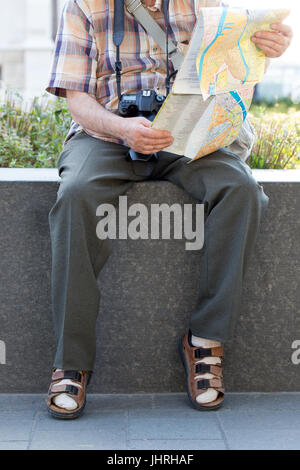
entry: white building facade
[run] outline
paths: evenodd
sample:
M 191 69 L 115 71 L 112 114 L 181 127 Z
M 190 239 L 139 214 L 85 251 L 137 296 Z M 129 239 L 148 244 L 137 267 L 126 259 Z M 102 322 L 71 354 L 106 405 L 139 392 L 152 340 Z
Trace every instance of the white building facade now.
M 0 0 L 0 92 L 2 96 L 5 89 L 9 87 L 20 92 L 25 98 L 29 99 L 35 96 L 40 96 L 44 91 L 48 79 L 55 37 L 59 19 L 65 0 Z M 270 100 L 282 97 L 289 97 L 300 102 L 300 67 L 298 47 L 294 42 L 290 55 L 279 60 L 274 60 L 263 83 L 258 88 L 258 97 Z
M 64 0 L 0 0 L 0 87 L 2 91 L 7 87 L 17 90 L 27 98 L 43 94 L 48 77 L 53 49 L 54 39 L 57 28 L 57 23 Z

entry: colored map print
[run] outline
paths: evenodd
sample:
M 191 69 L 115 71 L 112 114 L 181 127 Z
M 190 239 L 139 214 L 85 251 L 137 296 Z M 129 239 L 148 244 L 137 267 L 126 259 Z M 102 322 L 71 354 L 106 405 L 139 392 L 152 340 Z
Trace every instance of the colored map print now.
M 169 130 L 174 137 L 174 143 L 166 150 L 179 155 L 183 155 L 194 160 L 210 154 L 221 148 L 230 146 L 238 137 L 242 129 L 249 137 L 249 155 L 253 138 L 249 133 L 250 124 L 246 121 L 253 95 L 255 85 L 263 79 L 265 71 L 265 55 L 250 39 L 258 30 L 271 30 L 271 24 L 282 22 L 289 14 L 290 10 L 247 10 L 239 8 L 219 7 L 217 8 L 202 8 L 191 40 L 182 65 L 178 73 L 171 93 L 158 114 L 153 124 L 156 128 Z
M 197 159 L 214 152 L 218 149 L 230 145 L 238 136 L 241 129 L 241 125 L 245 120 L 252 101 L 253 93 L 253 88 L 245 88 L 238 93 L 235 91 L 228 94 L 221 94 L 214 96 L 210 107 L 212 108 L 206 112 L 206 121 L 208 124 L 208 128 L 203 128 L 199 127 L 198 131 L 202 134 L 203 137 L 200 142 L 200 149 L 194 158 Z
M 209 96 L 255 85 L 263 79 L 265 67 L 265 55 L 250 39 L 258 30 L 271 30 L 270 25 L 276 22 L 281 22 L 288 14 L 289 10 L 247 10 L 225 7 L 221 8 L 202 9 L 200 21 L 203 29 L 203 38 L 196 62 L 198 77 L 202 94 L 205 99 Z

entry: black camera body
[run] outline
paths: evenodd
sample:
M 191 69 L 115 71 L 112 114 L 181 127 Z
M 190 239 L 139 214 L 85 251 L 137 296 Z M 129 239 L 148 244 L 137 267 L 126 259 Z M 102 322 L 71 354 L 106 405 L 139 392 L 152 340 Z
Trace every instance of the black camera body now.
M 119 115 L 123 117 L 133 117 L 142 116 L 152 121 L 153 121 L 165 100 L 165 96 L 157 94 L 154 90 L 146 89 L 142 90 L 135 94 L 123 94 L 119 102 L 119 108 L 118 106 Z
M 144 117 L 149 120 L 153 121 L 165 100 L 165 96 L 157 94 L 154 90 L 144 89 L 135 94 L 122 94 L 119 101 L 118 111 L 120 116 L 125 117 Z M 157 160 L 157 154 L 149 154 L 151 155 L 142 154 L 130 149 L 128 155 L 131 160 L 135 162 L 149 162 L 149 169 L 144 168 L 140 168 L 142 171 L 151 172 L 152 166 Z

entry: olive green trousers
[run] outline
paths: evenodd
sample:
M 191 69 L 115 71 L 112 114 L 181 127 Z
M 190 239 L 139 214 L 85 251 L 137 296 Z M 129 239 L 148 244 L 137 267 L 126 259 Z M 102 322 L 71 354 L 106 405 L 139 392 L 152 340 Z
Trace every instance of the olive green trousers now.
M 95 362 L 96 326 L 100 297 L 97 278 L 110 253 L 109 240 L 100 240 L 96 234 L 97 217 L 96 210 L 101 203 L 118 204 L 119 196 L 125 195 L 135 182 L 151 179 L 167 180 L 182 188 L 197 201 L 204 204 L 205 210 L 204 240 L 199 298 L 195 310 L 191 312 L 190 327 L 193 335 L 225 342 L 239 311 L 242 289 L 242 283 L 248 261 L 258 233 L 261 219 L 268 204 L 268 198 L 253 176 L 249 166 L 236 155 L 223 149 L 189 164 L 187 157 L 161 152 L 150 177 L 136 176 L 131 162 L 126 158 L 128 147 L 94 138 L 82 131 L 67 141 L 59 157 L 58 166 L 61 179 L 56 202 L 49 215 L 52 250 L 52 303 L 57 346 L 54 367 L 72 370 L 92 370 Z

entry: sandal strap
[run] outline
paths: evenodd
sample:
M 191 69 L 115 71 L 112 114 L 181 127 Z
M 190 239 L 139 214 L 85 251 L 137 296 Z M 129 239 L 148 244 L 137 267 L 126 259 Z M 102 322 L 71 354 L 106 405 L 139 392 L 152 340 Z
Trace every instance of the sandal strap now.
M 216 365 L 203 363 L 199 363 L 195 365 L 195 374 L 210 373 L 218 377 L 222 377 L 222 368 L 220 365 Z
M 82 375 L 80 372 L 76 371 L 65 371 L 63 370 L 59 371 L 55 370 L 52 375 L 52 380 L 54 381 L 58 380 L 69 379 L 78 382 L 82 383 Z
M 223 357 L 224 352 L 222 346 L 217 346 L 219 347 L 205 348 L 200 347 L 194 349 L 194 357 L 197 359 L 208 357 Z
M 74 385 L 66 384 L 52 383 L 49 390 L 50 394 L 65 393 L 67 393 L 74 396 L 77 396 L 79 392 L 79 387 L 78 387 Z
M 197 382 L 197 388 L 200 389 L 205 390 L 209 388 L 218 389 L 222 389 L 223 387 L 223 383 L 221 379 L 219 378 L 214 378 L 212 379 L 202 379 Z

